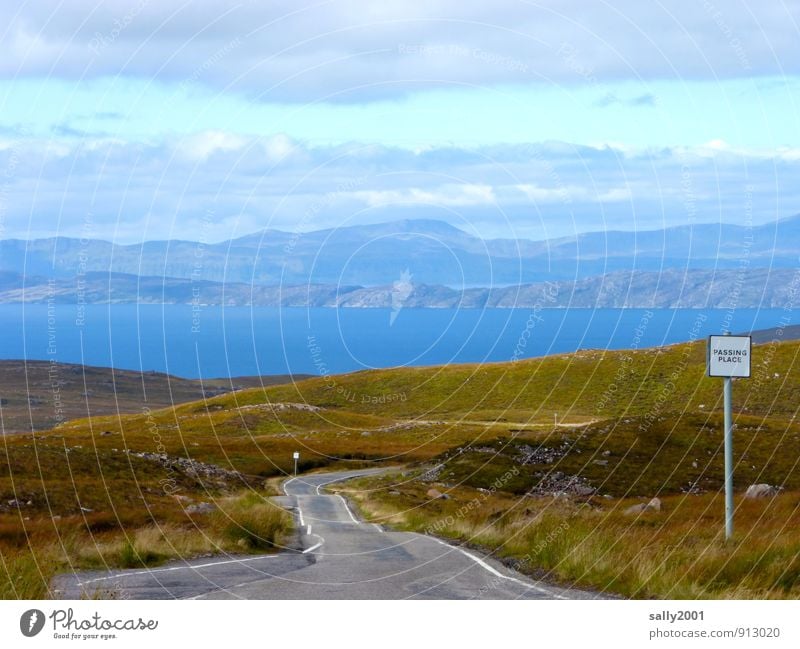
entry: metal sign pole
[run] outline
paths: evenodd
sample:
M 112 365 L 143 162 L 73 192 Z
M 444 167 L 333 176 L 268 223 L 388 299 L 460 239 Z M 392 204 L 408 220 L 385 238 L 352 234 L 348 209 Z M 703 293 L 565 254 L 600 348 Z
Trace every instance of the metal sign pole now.
M 732 401 L 732 381 L 734 377 L 741 379 L 751 377 L 751 361 L 752 341 L 750 336 L 731 336 L 728 331 L 723 335 L 709 335 L 707 350 L 707 376 L 723 378 L 724 424 L 724 479 L 725 501 L 725 540 L 731 540 L 734 531 L 733 458 L 733 424 Z
M 294 459 L 294 475 L 296 478 L 297 474 L 297 469 L 298 461 L 296 457 Z
M 733 476 L 733 436 L 732 413 L 732 378 L 726 376 L 723 380 L 724 406 L 724 472 L 725 494 L 725 535 L 727 541 L 733 537 L 734 517 Z

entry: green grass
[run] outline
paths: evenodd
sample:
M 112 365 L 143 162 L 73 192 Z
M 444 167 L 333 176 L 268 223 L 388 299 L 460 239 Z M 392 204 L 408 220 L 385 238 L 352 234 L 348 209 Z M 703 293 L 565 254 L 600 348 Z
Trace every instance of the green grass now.
M 220 498 L 216 502 L 218 509 L 212 513 L 191 515 L 163 512 L 149 519 L 117 520 L 114 525 L 98 525 L 98 516 L 87 522 L 76 516 L 54 522 L 40 519 L 15 523 L 7 518 L 0 518 L 0 599 L 40 599 L 48 596 L 52 578 L 59 573 L 88 569 L 137 568 L 156 566 L 172 559 L 211 555 L 223 552 L 233 553 L 273 551 L 283 546 L 292 528 L 292 515 L 270 501 L 267 495 L 257 492 L 245 492 Z
M 595 499 L 582 503 L 563 498 L 519 497 L 499 490 L 488 494 L 469 487 L 448 489 L 450 500 L 432 500 L 426 496 L 428 485 L 407 478 L 400 482 L 391 476 L 358 480 L 337 489 L 353 498 L 366 519 L 399 529 L 432 534 L 484 550 L 524 573 L 566 585 L 637 598 L 800 598 L 800 545 L 796 532 L 800 523 L 800 492 L 794 490 L 767 501 L 737 501 L 736 536 L 731 544 L 723 540 L 723 498 L 717 494 L 664 497 L 662 511 L 638 516 L 623 513 L 635 501 Z
M 507 507 L 553 472 L 580 477 L 600 494 L 610 494 L 617 501 L 635 496 L 677 498 L 690 489 L 713 499 L 721 484 L 721 381 L 704 377 L 704 342 L 649 350 L 612 352 L 592 351 L 510 363 L 378 370 L 237 392 L 146 413 L 76 420 L 34 435 L 4 437 L 0 449 L 0 555 L 6 567 L 0 595 L 40 594 L 44 576 L 71 566 L 150 565 L 184 553 L 213 552 L 215 547 L 259 549 L 274 547 L 282 529 L 263 501 L 238 502 L 240 490 L 262 493 L 266 484 L 274 494 L 277 480 L 293 470 L 292 452 L 301 451 L 300 471 L 382 465 L 443 465 L 440 489 L 484 489 L 512 469 L 517 470 L 502 486 Z M 799 489 L 800 428 L 794 420 L 800 400 L 800 373 L 794 372 L 800 341 L 753 347 L 753 378 L 734 383 L 736 484 L 739 490 L 754 482 L 770 482 L 792 492 Z M 189 458 L 241 473 L 241 478 L 219 482 L 188 471 L 174 471 L 136 454 L 142 452 Z M 230 512 L 199 519 L 184 512 L 182 499 L 231 503 Z M 788 561 L 781 581 L 793 589 L 794 561 L 789 541 L 774 562 Z M 527 449 L 560 449 L 553 460 L 519 463 Z M 560 577 L 570 578 L 568 557 L 559 555 Z M 497 539 L 509 539 L 498 523 L 490 521 Z M 577 498 L 592 509 L 596 497 Z M 726 566 L 719 578 L 736 573 Z M 502 510 L 490 514 L 503 521 Z

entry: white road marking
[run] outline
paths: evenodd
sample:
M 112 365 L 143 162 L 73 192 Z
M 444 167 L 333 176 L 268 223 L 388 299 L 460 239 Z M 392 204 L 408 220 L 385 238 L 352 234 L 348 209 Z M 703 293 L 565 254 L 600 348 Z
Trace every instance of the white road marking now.
M 516 578 L 503 574 L 484 561 L 480 558 L 456 546 L 451 545 L 434 537 L 425 537 L 431 538 L 440 544 L 457 551 L 466 556 L 492 574 L 500 578 L 511 581 L 556 599 L 565 600 L 569 598 L 560 595 L 548 589 L 542 588 L 534 584 L 528 583 Z
M 299 516 L 299 518 L 301 526 L 305 526 L 304 518 L 302 513 L 302 509 L 298 506 L 297 508 Z
M 287 496 L 291 495 L 288 492 L 287 488 L 289 484 L 293 481 L 297 479 L 297 477 L 294 477 L 290 479 L 283 483 L 282 487 L 285 495 Z
M 310 536 L 313 536 L 320 540 L 318 543 L 302 551 L 302 554 L 306 554 L 312 552 L 317 549 L 321 547 L 324 543 L 325 539 L 318 535 L 314 534 Z
M 354 523 L 359 524 L 361 522 L 357 520 L 351 511 L 346 502 L 344 498 L 340 495 L 338 495 L 338 497 L 342 502 L 345 509 Z
M 311 535 L 312 531 L 312 526 L 309 524 L 307 527 L 307 535 Z
M 274 558 L 278 555 L 263 555 L 257 557 L 220 561 L 203 564 L 178 566 L 166 568 L 160 568 L 140 571 L 131 573 L 127 572 L 122 572 L 107 576 L 97 578 L 82 582 L 77 582 L 78 587 L 93 583 L 126 577 L 147 575 L 164 572 L 168 572 L 182 570 L 194 570 L 209 567 L 238 563 L 243 563 L 270 558 Z
M 341 477 L 336 479 L 332 480 L 318 484 L 316 488 L 316 495 L 322 495 L 320 491 L 321 487 L 337 482 L 342 481 Z
M 384 529 L 378 524 L 373 524 L 373 525 L 379 532 L 383 533 L 384 531 Z

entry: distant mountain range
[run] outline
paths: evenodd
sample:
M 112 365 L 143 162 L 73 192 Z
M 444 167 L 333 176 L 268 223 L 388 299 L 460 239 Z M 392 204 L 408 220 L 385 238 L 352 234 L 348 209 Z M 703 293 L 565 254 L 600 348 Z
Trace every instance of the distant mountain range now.
M 106 241 L 63 238 L 0 241 L 0 302 L 145 303 L 222 305 L 414 308 L 553 307 L 670 307 L 678 308 L 780 307 L 797 302 L 800 250 L 800 215 L 757 227 L 705 224 L 639 232 L 608 231 L 546 241 L 480 239 L 441 221 L 413 220 L 295 234 L 272 230 L 217 244 L 186 241 L 158 241 L 135 245 L 116 245 Z
M 678 271 L 673 269 L 661 272 L 643 271 L 620 271 L 596 277 L 519 285 L 514 287 L 453 289 L 445 286 L 397 282 L 382 286 L 371 287 L 324 284 L 265 286 L 153 277 L 140 277 L 124 274 L 90 273 L 77 284 L 75 279 L 24 278 L 19 274 L 0 273 L 0 302 L 44 303 L 51 299 L 59 303 L 156 303 L 245 306 L 384 308 L 633 308 L 782 308 L 796 303 L 800 288 L 800 271 L 795 269 L 703 270 Z
M 407 270 L 415 284 L 434 286 L 501 286 L 588 278 L 623 271 L 660 271 L 664 269 L 736 269 L 745 261 L 752 268 L 795 268 L 800 254 L 800 215 L 753 228 L 722 224 L 702 224 L 636 232 L 615 231 L 597 232 L 543 241 L 501 239 L 483 240 L 441 221 L 415 220 L 316 231 L 299 234 L 270 230 L 213 245 L 181 240 L 148 242 L 132 245 L 117 245 L 106 241 L 63 238 L 0 241 L 0 272 L 69 281 L 86 272 L 225 283 L 263 286 L 312 284 L 378 287 L 393 284 Z

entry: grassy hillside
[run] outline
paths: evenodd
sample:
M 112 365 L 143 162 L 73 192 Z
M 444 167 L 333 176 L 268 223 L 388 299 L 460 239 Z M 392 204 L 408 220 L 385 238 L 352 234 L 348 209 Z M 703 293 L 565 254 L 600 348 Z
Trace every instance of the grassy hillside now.
M 78 550 L 101 539 L 109 565 L 130 560 L 129 544 L 138 538 L 146 557 L 160 561 L 170 553 L 145 550 L 153 545 L 153 525 L 177 535 L 173 554 L 210 551 L 198 538 L 224 538 L 210 517 L 186 511 L 192 504 L 227 502 L 244 491 L 259 492 L 265 481 L 291 472 L 293 451 L 301 452 L 300 471 L 381 463 L 408 465 L 417 473 L 418 488 L 475 493 L 492 488 L 510 503 L 565 493 L 575 503 L 620 503 L 633 497 L 691 498 L 715 495 L 722 484 L 721 381 L 705 377 L 705 344 L 696 343 L 651 350 L 610 352 L 590 351 L 513 363 L 379 370 L 245 390 L 139 414 L 78 419 L 32 435 L 4 437 L 0 449 L 0 552 L 10 576 L 9 561 L 36 561 L 36 552 L 25 559 L 26 548 L 61 548 L 48 566 L 93 563 Z M 800 422 L 794 421 L 800 399 L 800 374 L 795 369 L 800 341 L 754 346 L 752 379 L 734 382 L 736 487 L 740 490 L 758 481 L 784 488 L 786 497 L 800 489 Z M 0 584 L 3 593 L 40 593 Z
M 111 415 L 141 412 L 144 407 L 156 409 L 209 397 L 239 389 L 284 382 L 291 379 L 285 376 L 239 377 L 228 379 L 191 380 L 155 372 L 142 372 L 41 361 L 1 360 L 0 367 L 0 434 L 19 433 L 48 429 L 62 422 L 82 417 Z
M 553 413 L 581 420 L 643 415 L 654 412 L 692 412 L 715 409 L 721 396 L 720 380 L 705 377 L 705 346 L 703 342 L 635 351 L 587 351 L 508 363 L 380 370 L 306 381 L 270 388 L 266 393 L 273 401 L 304 401 L 322 406 L 366 413 L 380 412 L 383 416 L 483 420 L 501 418 L 511 421 L 553 421 Z M 739 411 L 759 415 L 794 415 L 800 400 L 800 376 L 796 370 L 800 345 L 797 341 L 756 345 L 753 352 L 753 378 L 736 382 L 736 406 Z M 252 393 L 250 398 L 259 399 L 261 395 Z

